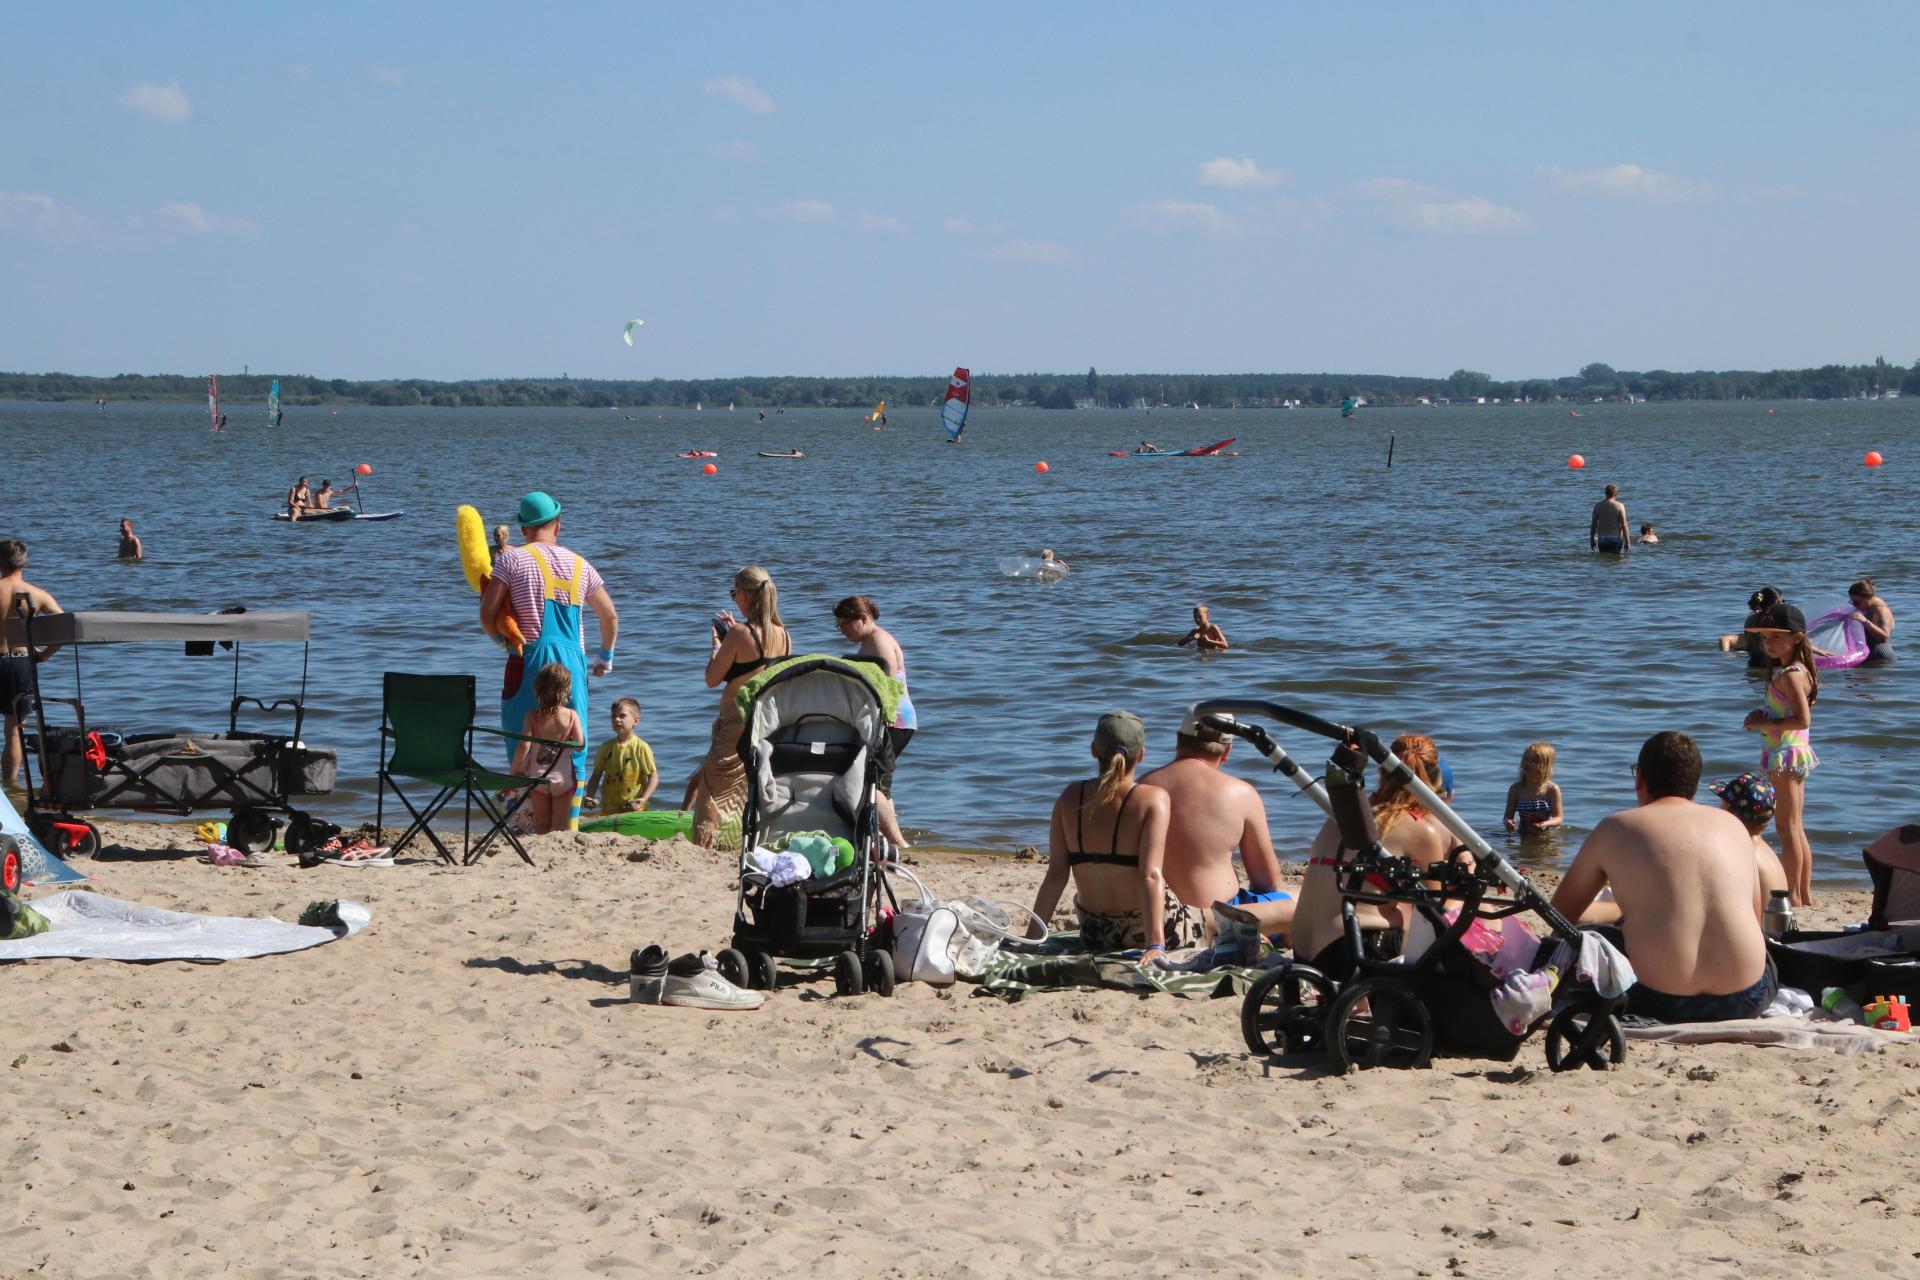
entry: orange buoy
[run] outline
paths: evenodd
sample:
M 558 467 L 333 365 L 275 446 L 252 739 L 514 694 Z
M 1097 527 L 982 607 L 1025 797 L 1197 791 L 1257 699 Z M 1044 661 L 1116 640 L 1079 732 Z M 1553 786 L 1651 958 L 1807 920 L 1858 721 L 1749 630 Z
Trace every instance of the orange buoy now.
M 1567 463 L 1568 467 L 1572 469 L 1581 469 L 1585 467 L 1586 462 L 1583 456 L 1576 453 L 1569 457 Z
M 1884 461 L 1883 456 L 1877 451 L 1868 451 L 1865 455 L 1863 460 L 1865 465 L 1869 467 L 1878 467 L 1882 465 Z
M 1049 464 L 1043 460 L 1036 462 L 1034 469 L 1037 473 L 1044 474 L 1048 473 L 1050 469 Z
M 363 462 L 356 466 L 355 470 L 358 475 L 365 476 L 369 476 L 374 472 L 370 464 Z
M 707 475 L 716 475 L 718 470 L 716 464 L 709 462 L 703 466 L 703 473 Z

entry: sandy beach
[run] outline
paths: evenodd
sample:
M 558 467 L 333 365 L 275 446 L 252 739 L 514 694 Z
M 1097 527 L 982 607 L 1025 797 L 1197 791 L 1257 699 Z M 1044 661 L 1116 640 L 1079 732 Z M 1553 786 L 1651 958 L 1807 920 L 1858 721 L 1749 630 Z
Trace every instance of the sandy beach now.
M 628 1004 L 627 953 L 655 939 L 675 951 L 724 946 L 732 904 L 730 863 L 684 844 L 561 835 L 540 838 L 535 869 L 499 856 L 464 872 L 408 862 L 391 869 L 212 868 L 186 852 L 187 827 L 107 823 L 105 856 L 87 866 L 99 891 L 183 910 L 294 918 L 309 900 L 349 896 L 374 912 L 365 933 L 303 953 L 216 965 L 46 961 L 6 966 L 8 1094 L 0 1135 L 11 1177 L 0 1211 L 0 1276 L 306 1277 L 663 1275 L 977 1277 L 1027 1275 L 1518 1275 L 1781 1276 L 1914 1273 L 1920 1050 L 1903 1045 L 1869 1056 L 1731 1046 L 1634 1046 L 1622 1070 L 1549 1075 L 1537 1036 L 1511 1065 L 1447 1058 L 1428 1071 L 1330 1075 L 1323 1063 L 1251 1057 L 1238 1033 L 1238 1001 L 1090 992 L 1039 993 L 1016 1004 L 908 983 L 893 997 L 830 998 L 830 979 L 787 987 L 758 1012 L 723 1014 Z M 918 866 L 940 892 L 1027 897 L 1041 864 L 984 855 L 925 855 Z M 1857 919 L 1865 895 L 1828 892 L 1808 923 Z

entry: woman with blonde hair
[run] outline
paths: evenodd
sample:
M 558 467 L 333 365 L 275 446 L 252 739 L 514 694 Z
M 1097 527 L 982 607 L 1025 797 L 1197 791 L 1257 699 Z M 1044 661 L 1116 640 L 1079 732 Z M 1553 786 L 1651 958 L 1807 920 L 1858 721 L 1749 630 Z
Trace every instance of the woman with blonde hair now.
M 1163 958 L 1166 951 L 1199 944 L 1201 927 L 1164 883 L 1163 863 L 1171 800 L 1163 788 L 1135 781 L 1135 772 L 1144 754 L 1144 728 L 1137 716 L 1118 710 L 1100 717 L 1092 741 L 1092 754 L 1102 767 L 1099 776 L 1065 787 L 1053 806 L 1049 838 L 1049 864 L 1033 905 L 1034 914 L 1044 921 L 1050 918 L 1070 880 L 1075 888 L 1075 906 L 1083 949 L 1097 954 L 1144 948 L 1147 960 Z
M 1355 960 L 1347 945 L 1337 863 L 1342 850 L 1337 826 L 1329 819 L 1314 840 L 1290 935 L 1296 958 L 1343 982 L 1351 976 Z M 1430 815 L 1401 780 L 1384 772 L 1371 799 L 1372 813 L 1382 847 L 1389 853 L 1410 859 L 1423 867 L 1447 858 L 1455 843 L 1452 834 Z M 1409 732 L 1394 739 L 1390 751 L 1432 789 L 1439 791 L 1439 755 L 1433 739 Z M 1356 912 L 1363 931 L 1405 930 L 1410 913 L 1403 907 L 1360 904 Z
M 745 617 L 743 622 L 724 609 L 712 621 L 712 646 L 705 674 L 706 686 L 722 688 L 721 704 L 713 726 L 709 752 L 689 784 L 689 804 L 694 816 L 693 837 L 696 843 L 712 848 L 723 823 L 743 810 L 747 793 L 746 771 L 737 749 L 744 722 L 735 698 L 741 686 L 760 669 L 792 654 L 791 638 L 779 615 L 777 588 L 765 568 L 750 564 L 736 574 L 730 597 Z

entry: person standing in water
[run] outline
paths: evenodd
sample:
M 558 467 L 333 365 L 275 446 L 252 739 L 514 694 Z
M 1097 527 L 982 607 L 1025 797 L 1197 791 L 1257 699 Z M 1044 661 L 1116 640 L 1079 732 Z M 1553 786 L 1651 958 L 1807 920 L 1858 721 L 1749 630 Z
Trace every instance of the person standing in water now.
M 879 608 L 866 596 L 851 596 L 840 601 L 833 609 L 835 622 L 845 638 L 858 644 L 857 656 L 875 659 L 886 673 L 901 681 L 904 690 L 895 717 L 887 729 L 887 757 L 880 762 L 876 784 L 879 794 L 878 815 L 883 836 L 900 850 L 910 848 L 899 825 L 891 791 L 899 757 L 917 731 L 917 713 L 906 689 L 907 673 L 903 651 L 891 633 L 878 624 Z
M 559 545 L 561 504 L 544 491 L 530 491 L 519 501 L 518 518 L 525 546 L 507 548 L 495 559 L 492 577 L 481 595 L 479 619 L 489 637 L 499 638 L 493 627 L 503 600 L 509 603 L 526 643 L 522 655 L 508 654 L 502 683 L 501 728 L 511 735 L 519 733 L 526 716 L 538 702 L 532 677 L 550 663 L 561 663 L 569 674 L 568 701 L 582 724 L 581 746 L 574 752 L 574 777 L 588 777 L 584 726 L 588 723 L 587 675 L 605 676 L 612 668 L 618 629 L 617 611 L 600 575 L 584 558 Z M 582 613 L 590 608 L 597 617 L 601 644 L 595 662 L 587 664 Z M 511 759 L 516 744 L 510 737 L 505 744 Z
M 135 533 L 133 523 L 130 519 L 124 518 L 119 523 L 119 541 L 118 558 L 124 561 L 139 561 L 143 559 L 143 544 Z
M 1591 517 L 1589 534 L 1590 550 L 1605 553 L 1625 554 L 1630 546 L 1628 515 L 1625 505 L 1618 497 L 1618 486 L 1610 482 L 1605 487 L 1603 499 L 1594 506 Z
M 1805 783 L 1818 762 L 1810 742 L 1811 708 L 1819 696 L 1818 670 L 1800 609 L 1781 601 L 1767 608 L 1750 628 L 1759 633 L 1772 666 L 1763 708 L 1748 713 L 1741 727 L 1764 736 L 1761 766 L 1775 790 L 1775 828 L 1781 843 L 1780 854 L 1795 906 L 1811 904 L 1811 848 L 1802 824 Z
M 29 554 L 25 543 L 15 539 L 0 540 L 0 716 L 4 722 L 4 746 L 0 748 L 0 781 L 10 788 L 17 785 L 23 754 L 21 727 L 26 703 L 37 689 L 35 667 L 49 659 L 60 646 L 47 646 L 36 651 L 7 644 L 7 624 L 24 605 L 39 613 L 59 614 L 63 611 L 51 594 L 24 579 Z
M 1893 612 L 1885 600 L 1879 597 L 1876 586 L 1871 578 L 1863 578 L 1849 586 L 1849 599 L 1855 611 L 1853 617 L 1862 624 L 1870 649 L 1868 661 L 1885 663 L 1894 661 L 1894 653 L 1891 641 L 1895 623 Z
M 1209 609 L 1207 605 L 1195 605 L 1192 612 L 1194 627 L 1177 643 L 1180 648 L 1192 643 L 1199 652 L 1219 652 L 1229 649 L 1229 643 L 1222 630 L 1211 621 Z

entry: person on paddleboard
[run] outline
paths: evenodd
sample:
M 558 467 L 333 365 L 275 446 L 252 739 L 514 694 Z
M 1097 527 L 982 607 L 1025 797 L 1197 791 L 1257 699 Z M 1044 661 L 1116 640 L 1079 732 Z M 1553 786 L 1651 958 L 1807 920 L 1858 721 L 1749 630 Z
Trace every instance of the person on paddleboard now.
M 531 674 L 556 661 L 567 668 L 571 678 L 570 701 L 583 726 L 589 724 L 587 676 L 605 676 L 612 668 L 618 629 L 618 613 L 599 573 L 584 558 L 559 544 L 561 504 L 544 491 L 531 491 L 520 500 L 517 516 L 525 545 L 507 548 L 494 559 L 493 574 L 481 596 L 479 618 L 487 635 L 498 638 L 491 621 L 498 616 L 502 599 L 509 602 L 526 643 L 522 654 L 507 656 L 502 683 L 501 728 L 515 735 L 536 700 Z M 598 619 L 600 647 L 590 667 L 587 661 L 582 613 L 590 608 Z M 575 753 L 574 773 L 577 778 L 588 777 L 585 742 Z M 510 759 L 516 742 L 508 738 L 505 744 Z
M 302 474 L 289 489 L 286 498 L 289 519 L 298 521 L 313 505 L 313 496 L 309 486 L 309 477 Z

